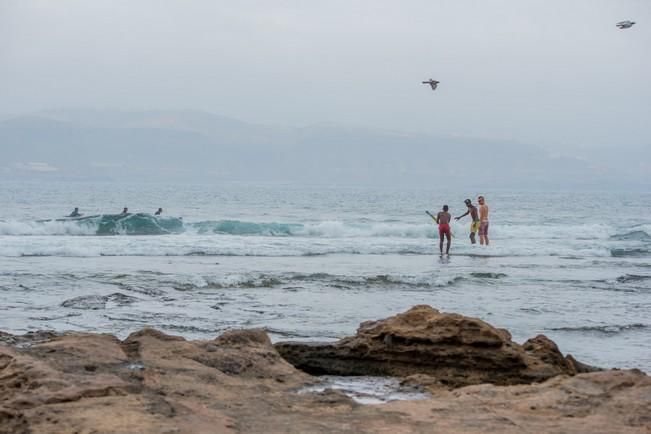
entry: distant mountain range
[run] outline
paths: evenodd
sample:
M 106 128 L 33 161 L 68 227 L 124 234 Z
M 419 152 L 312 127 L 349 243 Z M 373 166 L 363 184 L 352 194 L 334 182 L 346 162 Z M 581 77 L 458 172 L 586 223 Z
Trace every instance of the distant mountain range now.
M 408 134 L 329 124 L 322 124 L 300 128 L 289 128 L 252 124 L 199 111 L 52 110 L 0 119 L 0 178 L 7 180 L 38 179 L 42 180 L 216 182 L 230 181 L 322 184 L 330 185 L 439 186 L 452 183 L 456 186 L 491 186 L 495 188 L 560 188 L 651 187 L 651 153 L 648 147 L 625 149 L 573 149 L 554 154 L 540 147 L 503 141 Z

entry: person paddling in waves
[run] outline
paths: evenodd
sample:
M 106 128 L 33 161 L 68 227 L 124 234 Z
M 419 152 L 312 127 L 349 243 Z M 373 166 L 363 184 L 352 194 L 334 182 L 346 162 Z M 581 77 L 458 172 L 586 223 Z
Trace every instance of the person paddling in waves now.
M 124 215 L 128 214 L 128 208 L 126 207 L 125 206 L 121 214 L 122 215 Z
M 83 215 L 80 213 L 79 212 L 79 208 L 77 207 L 75 207 L 73 211 L 67 216 L 70 217 L 79 217 Z
M 162 215 L 163 211 L 163 209 L 162 208 L 158 208 L 159 209 L 155 212 L 154 216 L 155 215 L 157 216 Z
M 472 244 L 476 244 L 476 233 L 478 230 L 480 225 L 480 221 L 477 208 L 473 205 L 470 199 L 466 199 L 464 202 L 468 209 L 465 213 L 460 216 L 456 217 L 455 216 L 455 220 L 459 220 L 469 214 L 471 215 L 472 221 L 470 227 L 470 239 Z
M 436 221 L 439 226 L 440 250 L 441 255 L 443 255 L 443 248 L 444 238 L 447 238 L 446 254 L 450 255 L 449 254 L 451 243 L 451 235 L 450 224 L 452 217 L 448 210 L 448 205 L 444 205 L 441 212 L 438 213 L 436 217 Z
M 482 196 L 478 196 L 479 208 L 479 215 L 480 219 L 479 232 L 480 244 L 488 246 L 489 244 L 488 233 L 489 221 L 488 217 L 489 213 L 489 209 L 485 202 L 485 198 Z

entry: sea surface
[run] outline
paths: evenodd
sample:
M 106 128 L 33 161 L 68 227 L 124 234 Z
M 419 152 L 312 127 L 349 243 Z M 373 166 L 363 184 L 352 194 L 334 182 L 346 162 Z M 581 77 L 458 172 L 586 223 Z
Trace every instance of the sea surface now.
M 494 191 L 459 191 L 435 187 L 417 190 L 322 187 L 219 185 L 166 185 L 102 183 L 4 183 L 0 189 L 0 330 L 18 334 L 36 330 L 107 332 L 123 337 L 146 325 L 189 338 L 212 338 L 230 328 L 264 327 L 274 340 L 330 340 L 353 334 L 361 321 L 386 317 L 423 303 L 444 311 L 474 316 L 510 331 L 519 343 L 542 332 L 582 362 L 604 367 L 639 368 L 651 373 L 651 192 L 590 193 Z M 490 246 L 470 245 L 467 234 L 469 218 L 454 223 L 451 256 L 439 257 L 436 228 L 424 210 L 435 212 L 448 203 L 454 216 L 465 212 L 462 200 L 484 194 L 491 209 Z M 77 206 L 86 217 L 75 220 L 61 218 Z M 162 219 L 150 214 L 159 207 L 165 208 Z M 117 216 L 126 205 L 133 214 Z

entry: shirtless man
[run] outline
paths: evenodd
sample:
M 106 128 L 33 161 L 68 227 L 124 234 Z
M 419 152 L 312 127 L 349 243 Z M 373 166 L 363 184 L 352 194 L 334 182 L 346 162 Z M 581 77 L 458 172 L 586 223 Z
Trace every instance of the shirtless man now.
M 443 254 L 443 250 L 444 236 L 447 240 L 446 254 L 450 255 L 449 254 L 450 247 L 451 243 L 451 233 L 449 224 L 451 220 L 451 215 L 448 211 L 448 205 L 444 205 L 442 211 L 438 213 L 436 217 L 436 221 L 439 226 L 440 250 L 441 255 Z
M 488 217 L 489 213 L 489 208 L 486 204 L 483 196 L 478 196 L 479 207 L 479 211 L 480 221 L 479 230 L 480 244 L 488 246 L 489 244 L 488 233 L 489 221 Z
M 466 199 L 464 202 L 468 209 L 465 213 L 460 216 L 456 217 L 455 216 L 455 220 L 459 220 L 469 214 L 471 215 L 472 221 L 470 227 L 470 239 L 472 244 L 476 244 L 476 233 L 479 228 L 480 222 L 477 208 L 472 204 L 470 199 Z

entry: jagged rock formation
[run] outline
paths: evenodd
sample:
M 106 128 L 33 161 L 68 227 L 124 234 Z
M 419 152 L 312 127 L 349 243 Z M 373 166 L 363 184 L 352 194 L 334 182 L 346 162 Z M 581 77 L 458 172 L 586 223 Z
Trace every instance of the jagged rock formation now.
M 426 305 L 418 305 L 406 312 L 387 319 L 362 323 L 355 336 L 345 338 L 337 342 L 324 344 L 287 342 L 276 343 L 275 347 L 284 358 L 298 368 L 312 374 L 403 376 L 424 374 L 434 377 L 442 384 L 451 387 L 459 387 L 476 384 L 489 383 L 500 385 L 525 384 L 542 381 L 561 374 L 574 375 L 581 372 L 589 372 L 597 369 L 577 362 L 570 356 L 564 357 L 554 343 L 541 334 L 522 345 L 513 342 L 508 331 L 496 328 L 481 320 L 456 314 L 442 313 Z
M 447 345 L 447 354 L 455 356 L 470 372 L 463 381 L 496 378 L 508 383 L 506 374 L 496 374 L 501 361 L 506 372 L 517 373 L 516 380 L 541 380 L 540 372 L 561 373 L 547 382 L 505 387 L 487 384 L 458 388 L 440 387 L 437 375 L 452 368 L 432 369 L 432 363 L 421 363 L 425 371 L 406 378 L 405 382 L 432 391 L 432 398 L 421 401 L 400 401 L 374 406 L 359 405 L 339 391 L 328 390 L 322 393 L 298 393 L 302 386 L 319 380 L 293 367 L 278 354 L 262 330 L 230 331 L 213 340 L 190 341 L 149 329 L 138 331 L 122 341 L 110 335 L 79 333 L 57 335 L 46 332 L 16 336 L 0 333 L 0 433 L 24 434 L 155 433 L 326 433 L 337 432 L 364 433 L 422 433 L 441 432 L 486 433 L 559 432 L 570 433 L 648 433 L 651 422 L 651 379 L 640 371 L 603 371 L 569 376 L 577 371 L 577 363 L 561 356 L 553 342 L 539 336 L 521 348 L 510 342 L 508 333 L 472 319 L 435 313 L 430 309 L 419 307 L 396 318 L 362 325 L 363 334 L 391 348 L 409 348 L 409 339 L 430 337 L 433 318 L 444 315 L 447 327 L 438 333 L 437 348 Z M 375 343 L 368 348 L 370 371 L 380 366 L 374 351 L 381 344 Z M 411 372 L 404 353 L 398 364 L 404 373 Z M 463 379 L 460 368 L 448 377 L 456 384 Z M 354 366 L 361 367 L 364 359 L 360 349 L 355 355 Z M 482 360 L 500 347 L 507 347 L 501 355 Z M 474 359 L 465 359 L 459 354 L 474 354 Z M 480 366 L 492 373 L 481 375 Z

